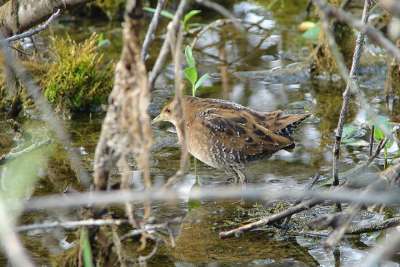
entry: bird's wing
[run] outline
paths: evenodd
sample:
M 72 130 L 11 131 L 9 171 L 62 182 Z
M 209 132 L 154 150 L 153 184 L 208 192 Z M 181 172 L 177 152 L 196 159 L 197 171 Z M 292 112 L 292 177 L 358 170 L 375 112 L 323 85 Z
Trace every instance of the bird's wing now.
M 226 150 L 238 153 L 242 153 L 242 156 L 249 160 L 258 158 L 264 155 L 269 155 L 281 149 L 288 147 L 294 143 L 290 138 L 277 134 L 260 124 L 256 118 L 246 110 L 232 112 L 231 110 L 227 110 L 214 108 L 209 108 L 199 113 L 198 117 L 202 124 L 210 130 L 211 136 L 217 139 Z

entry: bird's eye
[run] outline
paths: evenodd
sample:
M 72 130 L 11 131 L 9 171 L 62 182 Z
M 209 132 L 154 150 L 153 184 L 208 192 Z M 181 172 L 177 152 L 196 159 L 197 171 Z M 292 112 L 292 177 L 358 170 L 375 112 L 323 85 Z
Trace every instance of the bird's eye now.
M 171 113 L 171 111 L 168 107 L 165 111 L 167 113 Z

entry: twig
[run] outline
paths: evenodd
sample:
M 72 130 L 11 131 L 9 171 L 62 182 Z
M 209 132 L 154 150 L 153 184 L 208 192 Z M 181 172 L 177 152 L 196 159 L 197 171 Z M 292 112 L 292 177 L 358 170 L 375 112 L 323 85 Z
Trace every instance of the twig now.
M 24 232 L 28 231 L 37 230 L 57 228 L 64 228 L 68 229 L 77 228 L 84 226 L 95 226 L 114 225 L 118 225 L 128 224 L 129 222 L 128 220 L 124 219 L 87 219 L 89 220 L 73 221 L 68 221 L 64 222 L 58 221 L 46 223 L 36 223 L 34 224 L 17 226 L 16 229 L 17 232 Z
M 309 184 L 307 185 L 306 190 L 311 190 L 316 183 L 317 183 L 321 176 L 318 172 L 317 174 L 315 174 L 313 178 Z M 283 228 L 286 229 L 286 233 L 287 231 L 290 220 L 292 216 L 290 214 L 285 220 L 283 224 Z M 293 205 L 297 205 L 300 204 L 302 200 L 300 202 L 300 200 L 294 203 L 296 204 Z
M 368 256 L 366 258 L 361 264 L 359 263 L 355 266 L 371 267 L 380 266 L 378 265 L 380 261 L 389 257 L 398 251 L 398 248 L 400 244 L 400 234 L 398 230 L 394 229 L 387 234 L 387 239 L 382 242 L 378 244 L 372 249 L 368 252 Z
M 351 226 L 346 230 L 346 234 L 357 234 L 374 232 L 379 231 L 390 228 L 400 225 L 400 217 L 394 217 L 396 218 L 391 218 L 379 223 L 373 223 L 366 225 L 361 226 L 357 225 Z
M 369 148 L 369 156 L 371 157 L 372 155 L 374 143 L 374 136 L 375 126 L 373 125 L 372 124 L 370 137 Z
M 6 255 L 12 266 L 21 267 L 33 267 L 34 265 L 29 258 L 18 236 L 15 231 L 13 226 L 13 222 L 12 213 L 7 209 L 3 200 L 0 200 L 0 218 L 2 218 L 2 221 L 0 225 L 0 239 L 2 248 Z
M 342 238 L 351 224 L 351 223 L 357 214 L 361 209 L 362 205 L 359 203 L 350 206 L 347 212 L 347 215 L 343 223 L 337 228 L 331 232 L 329 236 L 324 243 L 326 247 L 334 247 Z M 382 181 L 386 181 L 384 177 L 378 179 L 371 184 L 366 187 L 364 191 L 359 195 L 365 196 L 372 192 L 376 187 L 382 184 Z M 373 160 L 373 159 L 377 157 L 382 149 L 385 145 L 388 139 L 383 139 L 379 144 L 374 154 L 369 159 L 366 164 L 369 165 Z
M 243 232 L 252 230 L 264 225 L 270 224 L 290 216 L 296 213 L 309 209 L 314 206 L 321 203 L 321 201 L 312 199 L 311 200 L 305 201 L 295 206 L 289 208 L 279 213 L 274 214 L 252 223 L 247 224 L 231 230 L 222 232 L 219 233 L 220 238 L 224 238 L 239 234 Z
M 187 4 L 187 0 L 182 0 L 179 5 L 172 21 L 168 24 L 166 38 L 164 41 L 157 59 L 149 76 L 149 82 L 150 90 L 154 90 L 154 85 L 157 78 L 160 74 L 162 70 L 164 64 L 169 53 L 171 38 L 170 36 L 176 36 L 179 25 Z
M 148 48 L 149 48 L 152 41 L 154 40 L 155 36 L 155 32 L 157 28 L 159 21 L 161 12 L 165 2 L 165 0 L 158 0 L 155 12 L 148 28 L 143 44 L 141 53 L 141 57 L 143 61 L 146 61 L 148 54 Z
M 333 152 L 333 176 L 334 180 L 333 185 L 335 186 L 339 185 L 339 174 L 338 164 L 340 152 L 340 147 L 344 123 L 347 112 L 350 99 L 351 91 L 351 84 L 356 82 L 356 74 L 359 67 L 360 59 L 364 43 L 365 33 L 359 32 L 357 36 L 355 52 L 354 52 L 352 64 L 350 72 L 348 76 L 346 89 L 343 94 L 343 100 L 337 127 L 335 133 L 335 140 Z M 328 22 L 326 18 L 326 13 L 322 13 L 323 22 L 323 26 L 326 32 L 331 48 L 335 46 L 334 36 L 329 28 Z M 362 24 L 364 25 L 368 22 L 370 5 L 369 0 L 365 0 L 363 13 L 362 18 Z M 322 1 L 316 0 L 315 2 L 322 10 L 325 6 L 321 4 Z M 344 65 L 343 61 L 339 63 L 340 60 L 336 60 L 337 64 L 340 65 L 342 69 L 347 69 Z M 336 59 L 341 58 L 337 56 Z
M 174 61 L 175 83 L 175 96 L 174 100 L 176 103 L 174 112 L 179 119 L 178 123 L 179 127 L 178 128 L 182 130 L 181 134 L 183 138 L 180 140 L 181 152 L 180 165 L 178 171 L 171 177 L 168 180 L 164 186 L 167 188 L 171 186 L 175 183 L 186 173 L 188 164 L 189 157 L 186 140 L 187 140 L 187 131 L 185 131 L 184 111 L 182 101 L 184 87 L 182 79 L 182 66 L 181 62 L 183 35 L 183 29 L 182 24 L 179 28 L 176 40 L 174 40 L 174 36 L 170 36 L 171 43 L 171 50 L 173 57 Z
M 42 141 L 33 144 L 20 151 L 14 152 L 10 152 L 7 154 L 0 156 L 0 165 L 10 160 L 16 159 L 24 154 L 29 153 L 51 143 L 51 140 L 49 139 Z
M 60 16 L 61 12 L 60 8 L 59 10 L 58 8 L 57 11 L 50 16 L 47 21 L 40 25 L 35 28 L 31 29 L 20 34 L 17 34 L 12 36 L 5 39 L 8 42 L 12 42 L 28 37 L 32 36 L 48 28 L 51 23 L 57 18 Z

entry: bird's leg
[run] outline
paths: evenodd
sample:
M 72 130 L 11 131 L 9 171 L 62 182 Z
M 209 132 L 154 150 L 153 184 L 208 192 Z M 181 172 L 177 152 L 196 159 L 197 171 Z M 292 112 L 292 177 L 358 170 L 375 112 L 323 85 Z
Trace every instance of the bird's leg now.
M 247 181 L 245 174 L 242 171 L 238 169 L 234 169 L 235 174 L 236 178 L 235 177 L 235 182 L 238 183 L 238 180 L 242 185 L 248 182 Z

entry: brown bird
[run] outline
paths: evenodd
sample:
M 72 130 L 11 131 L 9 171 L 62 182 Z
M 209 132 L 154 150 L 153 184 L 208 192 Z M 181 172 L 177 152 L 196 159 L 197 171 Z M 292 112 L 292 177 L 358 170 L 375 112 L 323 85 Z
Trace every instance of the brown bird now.
M 235 182 L 238 177 L 241 182 L 245 182 L 244 168 L 247 163 L 264 158 L 268 158 L 281 149 L 292 150 L 295 146 L 294 141 L 291 136 L 295 128 L 311 114 L 286 115 L 282 111 L 264 112 L 259 112 L 232 102 L 216 99 L 183 96 L 183 106 L 184 124 L 187 138 L 186 142 L 188 150 L 193 156 L 208 165 L 218 169 L 222 169 L 235 176 Z M 184 133 L 179 126 L 179 118 L 174 114 L 176 101 L 171 101 L 162 110 L 159 115 L 152 122 L 167 121 L 175 126 L 180 142 Z

